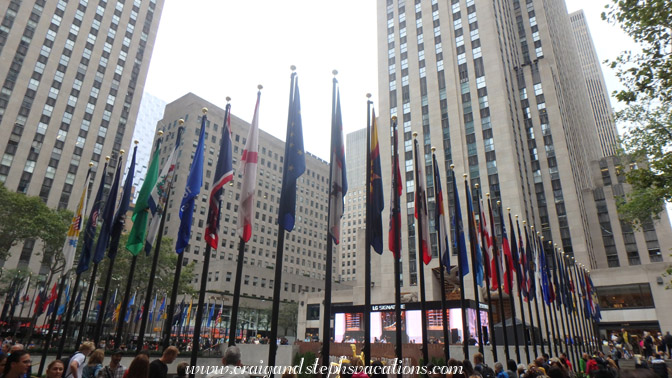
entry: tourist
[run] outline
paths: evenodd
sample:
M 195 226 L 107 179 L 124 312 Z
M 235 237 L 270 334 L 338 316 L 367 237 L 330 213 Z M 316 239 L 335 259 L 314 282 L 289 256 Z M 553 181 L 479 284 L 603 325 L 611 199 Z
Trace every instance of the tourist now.
M 150 365 L 148 357 L 144 354 L 138 354 L 131 363 L 128 368 L 126 372 L 128 378 L 148 378 L 150 374 Z
M 508 374 L 504 371 L 503 364 L 500 362 L 496 362 L 494 365 L 494 369 L 496 376 L 496 378 L 509 378 Z
M 369 378 L 368 373 L 367 375 L 364 371 L 364 362 L 361 358 L 357 357 L 352 357 L 354 358 L 350 361 L 355 370 L 353 371 L 352 378 Z
M 672 336 L 668 330 L 663 338 L 664 350 L 668 351 L 667 352 L 668 358 L 672 358 Z
M 96 378 L 99 372 L 99 371 L 103 369 L 104 351 L 103 349 L 97 349 L 92 352 L 86 365 L 82 370 L 82 378 Z
M 69 359 L 68 366 L 66 366 L 66 370 L 64 378 L 82 378 L 82 371 L 84 367 L 84 363 L 89 355 L 93 352 L 95 348 L 93 342 L 83 342 L 80 346 L 77 352 Z
M 387 374 L 384 373 L 384 366 L 382 362 L 377 360 L 371 364 L 372 368 L 370 378 L 387 378 Z
M 464 359 L 462 362 L 463 366 L 463 372 L 467 378 L 468 377 L 469 377 L 475 374 L 476 374 L 474 368 L 472 364 L 468 359 Z
M 513 359 L 509 359 L 508 361 L 507 359 L 507 367 L 506 374 L 507 374 L 509 378 L 519 378 L 517 372 L 517 365 L 515 361 Z
M 3 373 L 2 378 L 20 378 L 27 374 L 32 362 L 30 355 L 27 351 L 20 350 L 10 354 L 7 359 Z
M 480 374 L 484 378 L 495 378 L 495 372 L 489 367 L 484 363 L 484 356 L 480 352 L 476 352 L 473 357 L 474 365 L 474 370 Z
M 46 374 L 46 378 L 61 378 L 65 369 L 63 362 L 60 360 L 53 360 L 47 367 Z
M 246 373 L 242 368 L 241 353 L 239 348 L 235 346 L 229 346 L 225 351 L 222 360 L 222 364 L 227 368 L 220 373 L 209 374 L 207 377 L 210 378 L 250 378 L 249 374 Z
M 176 378 L 186 378 L 187 376 L 187 371 L 188 363 L 184 362 L 182 362 L 177 365 L 176 370 L 177 371 Z
M 170 346 L 164 350 L 161 358 L 152 361 L 149 367 L 149 378 L 167 378 L 168 367 L 167 365 L 172 363 L 177 357 L 180 351 L 174 346 Z
M 119 350 L 114 350 L 111 355 L 111 359 L 109 365 L 100 370 L 98 374 L 97 378 L 123 378 L 127 368 L 120 364 L 122 356 L 122 352 Z
M 561 352 L 559 357 L 560 361 L 564 364 L 569 371 L 573 371 L 573 367 L 566 353 L 565 352 Z
M 661 378 L 667 378 L 669 377 L 667 365 L 663 357 L 662 353 L 656 353 L 653 358 L 651 362 L 651 369 Z
M 643 351 L 644 355 L 647 359 L 653 355 L 654 349 L 654 339 L 648 331 L 645 331 L 643 335 Z
M 586 373 L 586 366 L 589 359 L 589 355 L 587 353 L 583 353 L 582 356 L 582 357 L 579 361 L 579 372 Z

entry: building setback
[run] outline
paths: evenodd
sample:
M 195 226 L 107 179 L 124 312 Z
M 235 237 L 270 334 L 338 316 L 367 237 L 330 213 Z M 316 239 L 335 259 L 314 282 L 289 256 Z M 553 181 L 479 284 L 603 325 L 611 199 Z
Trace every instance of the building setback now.
M 102 177 L 111 183 L 120 149 L 129 148 L 164 0 L 89 1 L 85 0 L 31 1 L 11 0 L 0 3 L 0 86 L 0 149 L 2 156 L 0 163 L 0 181 L 10 190 L 41 198 L 49 207 L 74 209 L 81 195 L 89 163 L 94 161 L 94 172 L 90 187 L 96 188 Z M 30 241 L 14 248 L 4 266 L 12 268 L 30 266 L 31 271 L 44 273 L 51 262 L 40 267 L 41 260 L 33 252 L 34 242 Z M 112 156 L 107 174 L 99 171 L 106 155 Z

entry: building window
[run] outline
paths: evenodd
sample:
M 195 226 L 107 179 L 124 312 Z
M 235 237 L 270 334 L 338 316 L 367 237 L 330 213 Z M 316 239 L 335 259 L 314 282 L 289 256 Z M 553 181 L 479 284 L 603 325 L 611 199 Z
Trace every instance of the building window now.
M 306 316 L 306 320 L 319 320 L 320 318 L 320 305 L 318 304 L 308 304 L 307 307 Z
M 597 287 L 596 289 L 600 305 L 602 309 L 616 309 L 639 308 L 654 308 L 654 302 L 649 283 L 644 283 L 640 284 L 632 284 L 615 286 Z

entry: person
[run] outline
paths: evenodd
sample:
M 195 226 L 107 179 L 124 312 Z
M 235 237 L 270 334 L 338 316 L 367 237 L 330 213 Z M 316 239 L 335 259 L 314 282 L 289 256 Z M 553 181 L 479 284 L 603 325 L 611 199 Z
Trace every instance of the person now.
M 668 358 L 672 358 L 672 336 L 668 330 L 663 338 L 664 350 L 665 351 L 666 351 L 668 355 Z
M 353 378 L 369 378 L 368 373 L 367 375 L 364 371 L 364 362 L 361 358 L 357 357 L 353 357 L 351 361 L 351 363 L 355 369 L 355 370 L 352 375 Z
M 60 360 L 53 360 L 47 367 L 46 374 L 46 378 L 61 378 L 64 371 L 65 370 L 63 362 Z
M 93 342 L 83 342 L 78 350 L 69 360 L 64 377 L 65 378 L 82 378 L 82 371 L 84 367 L 84 363 L 87 357 L 92 353 L 95 348 Z
M 469 377 L 475 374 L 476 374 L 472 364 L 468 359 L 465 359 L 462 361 L 463 365 L 463 371 L 466 377 Z
M 644 332 L 643 343 L 643 349 L 644 355 L 647 359 L 653 355 L 654 347 L 654 340 L 650 333 L 647 331 Z
M 383 363 L 380 361 L 376 360 L 371 364 L 372 368 L 370 377 L 373 378 L 387 378 L 387 375 L 385 374 L 383 369 L 384 367 Z
M 5 354 L 0 354 L 0 376 L 4 370 L 4 369 L 6 365 L 7 359 L 7 355 Z
M 516 362 L 512 359 L 508 359 L 510 360 L 507 360 L 507 368 L 506 372 L 509 378 L 519 378 L 517 372 L 517 366 Z
M 82 378 L 96 378 L 99 372 L 103 367 L 102 363 L 104 359 L 104 349 L 95 349 L 91 354 L 87 363 L 82 370 Z
M 657 374 L 659 378 L 669 378 L 669 375 L 666 363 L 661 353 L 656 353 L 653 358 L 651 362 L 651 369 Z
M 566 353 L 565 352 L 561 352 L 563 353 L 560 353 L 560 358 L 559 356 L 560 361 L 564 363 L 569 371 L 573 371 L 573 367 Z
M 590 376 L 593 377 L 595 372 L 599 371 L 599 367 L 595 358 L 596 358 L 596 354 L 589 356 L 588 355 L 588 359 L 586 363 L 585 373 Z
M 496 376 L 496 378 L 509 378 L 508 374 L 504 371 L 503 364 L 500 362 L 496 362 L 494 365 L 494 369 Z
M 161 358 L 156 360 L 152 361 L 149 367 L 149 378 L 167 378 L 168 367 L 167 365 L 172 363 L 177 357 L 180 351 L 174 346 L 170 346 L 164 350 Z
M 128 378 L 148 378 L 150 375 L 150 367 L 149 358 L 144 354 L 138 354 L 134 359 L 129 366 L 127 370 L 127 374 Z
M 187 374 L 187 369 L 188 363 L 184 362 L 182 362 L 178 364 L 176 368 L 177 370 L 176 378 L 186 378 Z
M 20 378 L 27 374 L 32 362 L 30 355 L 27 351 L 20 350 L 10 354 L 7 358 L 5 367 L 3 373 L 2 378 Z
M 114 350 L 111 355 L 111 359 L 109 365 L 100 370 L 96 378 L 123 378 L 124 374 L 126 371 L 126 367 L 120 364 L 122 357 L 122 352 L 119 350 Z
M 240 349 L 235 346 L 229 346 L 225 351 L 222 360 L 222 364 L 228 368 L 223 370 L 221 373 L 210 374 L 206 377 L 211 378 L 250 378 L 249 374 L 248 374 L 241 369 L 242 366 Z M 343 377 L 343 374 L 340 375 Z
M 473 358 L 474 364 L 474 370 L 480 374 L 484 378 L 495 378 L 495 372 L 489 367 L 484 363 L 484 355 L 479 352 L 474 354 Z
M 524 377 L 526 373 L 526 368 L 525 364 L 522 363 L 517 365 L 517 369 L 516 374 L 517 372 L 518 377 Z

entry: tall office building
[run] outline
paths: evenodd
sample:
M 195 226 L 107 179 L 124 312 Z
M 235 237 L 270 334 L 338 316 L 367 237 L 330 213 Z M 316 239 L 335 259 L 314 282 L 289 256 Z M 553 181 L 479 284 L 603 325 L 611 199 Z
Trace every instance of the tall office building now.
M 166 104 L 166 102 L 144 91 L 142 97 L 132 139 L 144 142 L 139 144 L 137 152 L 133 186 L 135 188 L 133 194 L 132 202 L 135 202 L 144 181 L 150 161 L 152 151 L 149 142 L 153 140 L 157 129 L 157 123 L 163 118 L 163 114 Z M 128 158 L 124 172 L 127 174 L 131 162 Z
M 637 232 L 619 220 L 615 203 L 629 188 L 623 184 L 621 163 L 612 158 L 602 158 L 595 113 L 602 111 L 592 107 L 586 81 L 591 85 L 594 75 L 584 78 L 580 55 L 564 1 L 524 0 L 449 0 L 386 0 L 378 3 L 379 117 L 383 179 L 386 187 L 390 187 L 390 117 L 398 117 L 400 161 L 404 183 L 402 227 L 402 294 L 418 295 L 418 269 L 424 269 L 428 300 L 438 300 L 441 294 L 439 280 L 432 272 L 439 264 L 435 257 L 427 267 L 418 263 L 414 210 L 413 133 L 418 133 L 419 153 L 425 172 L 431 172 L 431 147 L 435 146 L 449 215 L 453 214 L 455 196 L 451 182 L 457 180 L 463 214 L 466 208 L 464 174 L 472 193 L 478 183 L 482 194 L 489 193 L 494 205 L 497 234 L 501 232 L 499 213 L 507 209 L 543 234 L 547 254 L 555 245 L 591 270 L 603 308 L 605 331 L 620 321 L 630 320 L 633 332 L 640 326 L 671 327 L 661 276 L 670 257 L 668 253 L 660 253 L 660 247 L 672 242 L 666 213 L 661 221 L 645 225 L 643 232 Z M 391 254 L 372 257 L 373 302 L 386 304 L 394 303 L 394 273 Z M 364 304 L 362 289 L 334 295 L 346 303 Z M 433 179 L 426 177 L 430 215 L 435 210 Z M 473 285 L 465 284 L 466 298 L 473 298 Z M 432 235 L 433 253 L 436 257 L 436 236 Z M 471 272 L 464 283 L 472 282 Z M 508 236 L 513 234 L 506 221 Z M 499 200 L 504 210 L 496 209 Z
M 164 138 L 160 154 L 160 165 L 166 160 L 174 145 L 180 118 L 185 120 L 185 130 L 176 165 L 176 180 L 173 186 L 167 212 L 164 235 L 176 241 L 180 220 L 178 212 L 199 134 L 203 107 L 208 107 L 206 131 L 203 186 L 197 199 L 189 246 L 185 250 L 184 263 L 196 262 L 194 287 L 199 287 L 203 256 L 205 249 L 204 229 L 207 219 L 208 199 L 218 156 L 225 110 L 189 92 L 166 106 L 163 118 L 159 123 L 164 126 Z M 329 168 L 327 162 L 306 151 L 306 170 L 297 183 L 296 221 L 294 230 L 285 234 L 281 299 L 297 302 L 301 292 L 319 292 L 324 288 Z M 285 143 L 260 129 L 258 147 L 258 165 L 252 238 L 246 243 L 241 294 L 244 298 L 243 307 L 266 308 L 272 303 L 278 232 L 277 217 L 280 196 Z M 212 252 L 207 285 L 208 296 L 218 295 L 228 307 L 233 294 L 240 237 L 237 233 L 238 210 L 242 179 L 239 164 L 250 125 L 236 116 L 231 115 L 231 130 L 234 180 L 224 188 L 219 239 L 220 246 Z M 232 105 L 236 114 L 244 113 L 251 117 L 253 109 L 240 109 Z M 259 128 L 285 127 L 283 123 L 273 124 L 262 122 Z M 225 323 L 228 319 L 228 313 L 225 309 Z M 338 273 L 334 263 L 334 277 Z M 260 119 L 271 119 L 261 115 Z
M 610 102 L 609 95 L 605 82 L 600 63 L 583 10 L 579 10 L 569 15 L 582 69 L 592 108 L 603 157 L 612 156 L 616 155 L 618 147 L 618 135 Z
M 0 134 L 2 157 L 0 164 L 0 181 L 10 190 L 42 198 L 49 207 L 74 209 L 84 187 L 89 161 L 94 162 L 94 178 L 89 186 L 95 187 L 104 175 L 99 170 L 107 154 L 112 157 L 106 179 L 111 181 L 119 151 L 131 145 L 131 136 L 141 97 L 164 0 L 134 1 L 42 0 L 29 1 L 11 0 L 0 3 L 0 14 L 4 18 L 0 27 Z M 39 266 L 33 266 L 32 242 L 15 248 L 5 265 L 10 267 L 30 265 L 36 272 Z

